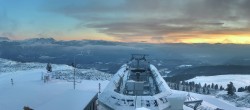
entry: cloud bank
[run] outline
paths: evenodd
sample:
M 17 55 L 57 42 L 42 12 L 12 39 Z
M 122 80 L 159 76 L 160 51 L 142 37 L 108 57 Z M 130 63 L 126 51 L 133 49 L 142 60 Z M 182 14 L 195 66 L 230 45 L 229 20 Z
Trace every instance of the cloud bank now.
M 157 42 L 161 41 L 170 42 L 181 42 L 190 39 L 204 39 L 208 41 L 220 37 L 221 41 L 230 40 L 232 38 L 238 38 L 239 36 L 243 36 L 249 38 L 250 31 L 250 1 L 248 0 L 76 0 L 72 1 L 64 0 L 45 0 L 39 4 L 39 11 L 49 13 L 53 15 L 59 15 L 77 20 L 74 28 L 83 31 L 87 29 L 92 30 L 96 33 L 100 33 L 117 40 L 122 41 L 138 41 Z M 232 36 L 229 38 L 226 36 Z

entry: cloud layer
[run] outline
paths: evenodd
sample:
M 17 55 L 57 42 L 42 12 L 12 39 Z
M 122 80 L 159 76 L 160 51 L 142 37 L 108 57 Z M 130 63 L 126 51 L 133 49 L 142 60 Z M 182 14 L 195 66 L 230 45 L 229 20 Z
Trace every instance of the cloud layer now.
M 59 15 L 77 20 L 74 29 L 81 31 L 91 30 L 95 33 L 99 33 L 119 41 L 127 41 L 166 42 L 184 42 L 188 39 L 205 39 L 204 41 L 216 39 L 216 37 L 220 37 L 218 42 L 226 40 L 228 41 L 227 36 L 237 36 L 233 38 L 236 38 L 240 36 L 248 37 L 250 34 L 250 6 L 250 0 L 76 0 L 72 1 L 64 0 L 45 0 L 39 4 L 39 11 L 52 14 L 53 15 Z M 88 35 L 88 32 L 84 32 L 83 36 Z

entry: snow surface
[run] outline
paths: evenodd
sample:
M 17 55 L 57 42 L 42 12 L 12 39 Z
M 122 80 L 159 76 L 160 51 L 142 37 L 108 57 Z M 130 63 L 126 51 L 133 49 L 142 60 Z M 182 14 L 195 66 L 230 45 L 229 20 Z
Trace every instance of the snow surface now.
M 88 80 L 84 80 L 76 85 L 76 90 L 73 90 L 73 82 L 68 82 L 64 80 L 54 80 L 47 82 L 49 83 L 44 83 L 41 79 L 41 72 L 44 69 L 31 69 L 33 70 L 21 71 L 12 72 L 4 73 L 0 74 L 0 92 L 1 90 L 0 97 L 0 110 L 21 110 L 24 106 L 28 106 L 36 110 L 69 110 L 70 107 L 73 110 L 83 109 L 83 108 L 87 103 L 89 99 L 98 92 L 98 84 L 101 83 L 101 91 L 107 85 L 108 81 Z M 14 86 L 11 85 L 11 77 L 14 81 Z
M 52 99 L 37 108 L 36 110 L 80 110 L 86 107 L 86 106 L 92 99 L 96 94 L 95 92 L 84 91 L 80 90 L 68 90 L 61 94 L 56 96 Z M 63 105 L 67 105 L 68 106 L 63 106 Z
M 250 94 L 246 92 L 235 92 L 235 95 L 231 96 L 229 96 L 227 95 L 227 91 L 220 91 L 220 92 L 216 94 L 216 98 L 223 99 L 223 101 L 224 101 L 233 105 L 238 106 L 236 107 L 241 107 L 243 109 L 250 109 Z
M 76 90 L 73 90 L 72 83 L 60 80 L 54 80 L 47 83 L 43 83 L 40 78 L 40 73 L 41 69 L 33 69 L 35 70 L 24 71 L 20 71 L 8 73 L 4 73 L 0 75 L 0 92 L 1 90 L 0 99 L 0 110 L 14 110 L 21 109 L 25 106 L 28 106 L 36 110 L 53 109 L 68 110 L 68 108 L 72 108 L 72 110 L 79 110 L 76 108 L 80 108 L 84 106 L 84 100 L 88 98 L 92 93 L 96 93 L 98 90 L 98 84 L 101 83 L 101 91 L 105 88 L 109 81 L 101 81 L 87 80 L 83 80 L 82 83 L 77 83 Z M 191 96 L 195 97 L 199 99 L 203 99 L 206 103 L 203 102 L 203 105 L 209 106 L 208 102 L 209 103 L 213 104 L 220 108 L 227 110 L 239 110 L 239 109 L 213 96 L 196 94 L 191 92 Z M 14 84 L 12 87 L 9 79 L 14 78 Z M 183 92 L 181 91 L 172 91 L 175 92 Z
M 248 86 L 250 85 L 250 75 L 218 75 L 214 76 L 199 76 L 189 80 L 186 80 L 189 82 L 194 81 L 196 83 L 201 83 L 202 87 L 206 82 L 206 84 L 210 84 L 211 85 L 212 83 L 217 84 L 220 86 L 221 84 L 225 89 L 231 80 L 232 83 L 233 81 L 233 83 L 236 88 Z
M 178 68 L 183 68 L 192 67 L 192 65 L 179 65 Z
M 140 108 L 136 108 L 136 110 L 150 110 L 144 107 Z
M 82 80 L 81 83 L 77 83 L 76 90 L 73 90 L 73 82 L 68 82 L 64 80 L 51 80 L 45 84 L 41 79 L 41 72 L 44 72 L 44 66 L 40 66 L 39 67 L 40 63 L 31 63 L 38 66 L 31 68 L 26 68 L 30 65 L 22 66 L 21 67 L 19 63 L 6 60 L 4 61 L 0 60 L 1 66 L 5 63 L 9 64 L 10 61 L 14 65 L 18 64 L 22 69 L 13 66 L 10 68 L 6 66 L 0 69 L 5 70 L 0 72 L 0 110 L 21 110 L 24 106 L 28 106 L 36 110 L 59 110 L 57 109 L 64 110 L 79 110 L 83 108 L 87 104 L 86 102 L 98 92 L 98 84 L 101 83 L 101 92 L 106 87 L 109 81 L 105 80 Z M 190 93 L 192 97 L 204 100 L 201 106 L 208 107 L 202 110 L 208 110 L 216 108 L 221 108 L 227 110 L 240 110 L 240 108 L 235 107 L 234 104 L 225 101 L 221 99 L 219 99 L 214 96 L 205 95 Z M 70 69 L 70 67 L 63 65 L 54 65 L 57 67 L 53 70 L 59 70 L 67 68 Z M 183 91 L 177 91 L 173 90 L 174 94 L 175 93 L 181 92 L 188 93 Z M 192 110 L 185 106 L 184 106 L 184 110 Z M 11 84 L 11 77 L 14 83 L 13 87 Z
M 235 107 L 233 103 L 228 103 L 228 102 L 221 99 L 219 99 L 214 96 L 208 95 L 206 95 L 194 93 L 189 92 L 190 96 L 196 99 L 198 99 L 203 100 L 202 105 L 203 106 L 199 108 L 202 108 L 204 110 L 216 110 L 214 109 L 219 108 L 225 110 L 249 110 L 249 108 L 241 108 Z M 174 93 L 183 93 L 181 92 L 187 93 L 184 91 L 179 91 L 173 90 Z

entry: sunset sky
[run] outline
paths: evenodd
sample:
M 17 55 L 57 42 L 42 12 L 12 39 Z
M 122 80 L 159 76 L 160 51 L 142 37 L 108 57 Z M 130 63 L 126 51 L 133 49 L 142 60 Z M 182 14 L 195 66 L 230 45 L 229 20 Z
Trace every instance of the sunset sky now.
M 0 0 L 0 37 L 7 37 L 11 39 L 22 39 L 42 37 L 52 37 L 58 40 L 80 40 L 84 39 L 97 40 L 104 40 L 126 42 L 138 42 L 161 43 L 229 43 L 250 44 L 250 0 Z

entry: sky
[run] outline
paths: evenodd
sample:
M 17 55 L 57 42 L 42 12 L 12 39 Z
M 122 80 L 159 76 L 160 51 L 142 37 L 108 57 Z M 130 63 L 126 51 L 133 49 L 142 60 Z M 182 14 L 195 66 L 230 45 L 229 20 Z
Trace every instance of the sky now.
M 227 43 L 250 44 L 250 0 L 0 0 L 0 37 L 7 37 L 11 39 L 18 40 L 33 38 L 47 38 L 51 37 L 58 40 L 81 40 L 85 39 L 92 40 L 103 40 L 125 42 L 137 42 L 160 43 Z

